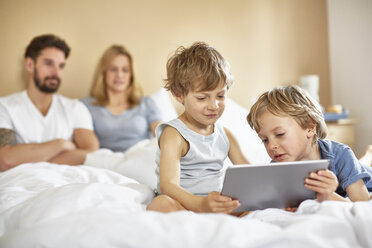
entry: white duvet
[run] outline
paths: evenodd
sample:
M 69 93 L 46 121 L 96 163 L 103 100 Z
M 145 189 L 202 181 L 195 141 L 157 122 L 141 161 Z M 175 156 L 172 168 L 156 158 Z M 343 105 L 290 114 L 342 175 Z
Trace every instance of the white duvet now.
M 152 189 L 155 185 L 153 169 L 154 164 L 146 164 L 154 158 L 145 154 L 147 149 L 151 149 L 154 143 L 148 142 L 125 154 L 119 153 L 114 154 L 104 150 L 91 154 L 83 166 L 68 166 L 45 163 L 23 164 L 8 171 L 0 173 L 0 247 L 109 247 L 219 247 L 223 248 L 230 247 L 372 247 L 372 201 L 354 203 L 324 202 L 320 204 L 313 200 L 303 202 L 296 213 L 292 213 L 277 209 L 269 209 L 253 212 L 242 219 L 223 214 L 200 214 L 184 211 L 167 214 L 145 211 L 146 205 L 153 197 Z M 135 167 L 142 169 L 139 174 Z
M 152 191 L 148 186 L 109 170 L 84 166 L 74 167 L 43 163 L 21 165 L 0 175 L 0 247 L 273 247 L 372 247 L 372 202 L 347 203 L 327 202 L 320 204 L 315 201 L 304 201 L 296 213 L 291 213 L 278 209 L 271 209 L 256 211 L 241 219 L 223 214 L 198 214 L 186 211 L 166 214 L 145 211 L 146 204 L 152 197 Z

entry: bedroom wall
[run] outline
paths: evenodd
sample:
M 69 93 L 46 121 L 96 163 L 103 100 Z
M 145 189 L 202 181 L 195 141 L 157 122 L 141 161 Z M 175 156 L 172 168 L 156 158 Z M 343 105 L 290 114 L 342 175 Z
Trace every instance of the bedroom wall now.
M 45 33 L 54 33 L 64 38 L 72 48 L 71 56 L 68 60 L 60 92 L 68 96 L 80 98 L 88 94 L 94 69 L 100 56 L 107 47 L 114 43 L 125 44 L 133 54 L 137 76 L 146 94 L 150 94 L 163 85 L 162 80 L 165 76 L 165 66 L 168 55 L 180 45 L 188 46 L 195 41 L 205 41 L 218 49 L 230 63 L 235 77 L 235 83 L 230 92 L 230 97 L 248 108 L 256 96 L 263 91 L 276 86 L 291 83 L 298 83 L 299 77 L 305 74 L 318 74 L 320 78 L 320 101 L 324 106 L 330 103 L 330 91 L 326 0 L 236 0 L 232 1 L 224 0 L 187 1 L 169 0 L 140 0 L 136 1 L 122 0 L 99 1 L 95 0 L 68 0 L 60 1 L 38 0 L 2 0 L 0 4 L 0 27 L 1 39 L 0 54 L 0 97 L 24 89 L 23 53 L 26 46 L 34 36 Z
M 372 1 L 368 0 L 355 0 L 351 1 L 345 0 L 328 0 L 329 24 L 329 36 L 332 100 L 333 103 L 342 105 L 350 110 L 350 117 L 357 119 L 356 128 L 356 143 L 354 151 L 358 157 L 363 154 L 367 145 L 372 143 L 372 116 L 371 111 L 372 105 L 371 101 L 372 83 L 372 51 L 371 47 L 372 41 Z

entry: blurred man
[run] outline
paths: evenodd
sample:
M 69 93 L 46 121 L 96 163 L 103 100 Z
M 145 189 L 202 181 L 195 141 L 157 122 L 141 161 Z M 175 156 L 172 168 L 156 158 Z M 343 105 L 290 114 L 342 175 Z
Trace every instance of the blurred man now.
M 28 46 L 25 53 L 25 65 L 29 78 L 27 90 L 0 98 L 0 170 L 4 171 L 23 163 L 45 161 L 61 164 L 76 165 L 83 164 L 86 154 L 99 148 L 99 142 L 93 131 L 92 119 L 88 110 L 80 101 L 67 98 L 56 93 L 61 83 L 65 62 L 71 50 L 65 41 L 54 35 L 49 34 L 35 37 Z

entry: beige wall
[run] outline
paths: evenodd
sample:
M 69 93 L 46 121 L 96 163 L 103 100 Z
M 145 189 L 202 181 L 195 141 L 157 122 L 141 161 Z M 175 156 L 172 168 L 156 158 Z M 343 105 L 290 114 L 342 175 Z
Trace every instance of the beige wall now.
M 345 0 L 328 0 L 330 55 L 330 69 L 332 93 L 332 102 L 336 104 L 341 104 L 350 111 L 350 117 L 356 120 L 355 129 L 355 142 L 354 151 L 358 157 L 364 154 L 367 145 L 372 144 L 372 118 L 371 109 L 372 105 L 370 100 L 372 89 L 372 75 L 371 71 L 372 65 L 372 51 L 371 47 L 372 41 L 372 1 L 368 0 L 355 0 L 351 1 Z
M 291 83 L 297 83 L 301 74 L 318 74 L 320 78 L 320 101 L 324 106 L 330 103 L 329 63 L 328 50 L 326 0 L 191 0 L 187 1 L 167 0 L 139 0 L 135 1 L 123 0 L 65 0 L 61 1 L 41 0 L 1 0 L 0 5 L 0 32 L 1 36 L 0 56 L 0 97 L 23 89 L 26 85 L 22 81 L 24 49 L 34 36 L 45 33 L 54 33 L 64 38 L 72 48 L 72 53 L 68 61 L 60 93 L 73 97 L 82 97 L 88 94 L 95 65 L 103 51 L 113 43 L 124 44 L 133 54 L 138 81 L 142 84 L 146 94 L 150 94 L 162 86 L 162 79 L 165 75 L 165 65 L 168 55 L 180 45 L 188 46 L 195 41 L 205 41 L 217 48 L 230 63 L 236 80 L 230 92 L 230 96 L 244 106 L 249 107 L 256 96 L 263 91 L 275 86 Z

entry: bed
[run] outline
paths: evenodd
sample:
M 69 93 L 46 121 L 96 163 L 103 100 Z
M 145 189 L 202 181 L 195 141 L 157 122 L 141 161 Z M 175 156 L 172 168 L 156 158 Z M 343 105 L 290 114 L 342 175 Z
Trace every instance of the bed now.
M 182 211 L 168 214 L 146 211 L 146 206 L 154 196 L 152 191 L 156 186 L 155 166 L 154 159 L 155 139 L 141 141 L 124 153 L 114 153 L 108 150 L 102 149 L 88 155 L 84 165 L 76 166 L 58 165 L 46 162 L 23 164 L 0 174 L 0 247 L 194 247 L 345 247 L 372 247 L 372 201 L 352 203 L 328 202 L 319 203 L 314 200 L 304 201 L 294 213 L 278 209 L 257 210 L 242 218 L 238 218 L 223 214 L 204 214 Z M 241 146 L 255 147 L 251 149 L 242 148 L 252 162 L 267 161 L 267 156 L 262 145 L 252 130 L 248 130 L 243 114 L 248 111 L 229 99 L 226 113 L 220 121 L 236 135 Z M 164 93 L 160 93 L 155 98 L 157 102 L 166 101 Z M 167 118 L 173 118 L 167 110 Z

